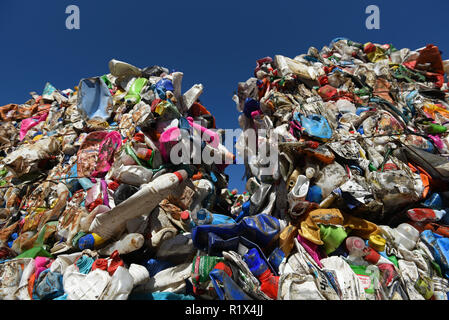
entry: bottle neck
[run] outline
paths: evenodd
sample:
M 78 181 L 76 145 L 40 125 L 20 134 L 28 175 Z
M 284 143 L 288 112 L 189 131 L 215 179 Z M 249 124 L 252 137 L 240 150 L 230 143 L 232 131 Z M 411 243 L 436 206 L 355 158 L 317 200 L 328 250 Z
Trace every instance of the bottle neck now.
M 268 269 L 266 270 L 260 275 L 259 275 L 258 279 L 262 282 L 264 282 L 269 279 L 272 275 L 271 271 Z

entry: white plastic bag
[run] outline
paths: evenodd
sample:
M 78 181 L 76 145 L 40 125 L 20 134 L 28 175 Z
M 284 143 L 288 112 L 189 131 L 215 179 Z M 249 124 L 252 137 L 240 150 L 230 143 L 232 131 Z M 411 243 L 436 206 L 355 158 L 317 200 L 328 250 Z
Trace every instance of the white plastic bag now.
M 95 269 L 86 275 L 78 272 L 73 272 L 67 275 L 68 276 L 64 275 L 63 280 L 64 291 L 66 292 L 67 296 L 67 300 L 98 300 L 102 296 L 103 292 L 106 288 L 111 280 L 111 277 L 108 272 L 100 269 Z
M 127 299 L 133 288 L 134 284 L 134 279 L 126 268 L 119 266 L 115 271 L 108 285 L 103 292 L 99 299 L 100 300 L 127 300 Z
M 29 296 L 28 287 L 28 282 L 31 276 L 35 271 L 35 263 L 34 259 L 30 258 L 26 258 L 28 259 L 23 259 L 24 261 L 24 269 L 23 269 L 21 278 L 19 284 L 15 293 L 15 297 L 20 300 L 31 300 L 32 297 Z
M 186 285 L 186 280 L 190 278 L 191 274 L 192 267 L 192 263 L 184 263 L 174 267 L 168 268 L 159 272 L 153 277 L 141 285 L 135 288 L 135 292 L 139 293 L 158 292 L 165 292 L 180 293 L 185 289 Z
M 21 259 L 15 259 L 4 262 L 0 264 L 0 300 L 15 300 L 17 299 L 15 294 L 20 285 L 23 271 L 32 259 L 28 258 Z
M 326 258 L 320 260 L 326 270 L 333 270 L 337 276 L 338 283 L 342 292 L 342 300 L 366 300 L 365 292 L 359 279 L 345 260 L 340 257 L 334 256 Z
M 279 280 L 278 295 L 278 300 L 327 300 L 320 292 L 317 287 L 312 275 L 306 274 L 291 273 L 287 273 L 280 276 Z

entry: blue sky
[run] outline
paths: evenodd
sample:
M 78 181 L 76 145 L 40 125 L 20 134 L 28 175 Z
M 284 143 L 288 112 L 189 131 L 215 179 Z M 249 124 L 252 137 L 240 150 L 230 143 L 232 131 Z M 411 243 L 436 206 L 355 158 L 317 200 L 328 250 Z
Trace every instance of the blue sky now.
M 183 91 L 188 90 L 194 83 L 202 83 L 205 89 L 200 101 L 216 116 L 218 128 L 238 128 L 238 113 L 231 98 L 239 81 L 244 81 L 252 76 L 257 59 L 278 54 L 292 57 L 305 52 L 311 45 L 319 49 L 340 35 L 359 42 L 393 43 L 394 47 L 415 49 L 430 43 L 437 45 L 443 53 L 444 60 L 449 58 L 448 25 L 449 1 L 428 0 L 424 2 L 416 0 L 403 1 L 365 0 L 303 1 L 299 0 L 255 1 L 153 1 L 131 0 L 123 1 L 77 0 L 44 0 L 34 1 L 0 0 L 0 34 L 1 44 L 0 67 L 2 79 L 0 83 L 0 105 L 11 103 L 22 103 L 29 99 L 29 91 L 41 93 L 47 80 L 59 89 L 73 88 L 83 78 L 108 73 L 108 61 L 113 58 L 126 61 L 139 67 L 158 65 L 184 72 Z M 65 8 L 72 3 L 80 7 L 80 30 L 68 30 L 65 26 Z M 365 26 L 365 8 L 372 3 L 380 8 L 380 30 L 368 30 Z M 234 165 L 225 170 L 231 177 L 230 187 L 244 191 L 243 170 L 242 165 Z

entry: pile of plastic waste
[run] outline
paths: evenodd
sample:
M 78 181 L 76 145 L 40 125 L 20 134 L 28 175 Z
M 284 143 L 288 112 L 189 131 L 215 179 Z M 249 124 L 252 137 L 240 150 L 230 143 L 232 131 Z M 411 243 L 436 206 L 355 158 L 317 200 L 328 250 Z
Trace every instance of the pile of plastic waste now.
M 109 62 L 110 74 L 81 80 L 77 88 L 60 91 L 47 82 L 42 95 L 32 92 L 29 102 L 0 106 L 0 299 L 41 300 L 292 300 L 447 300 L 449 291 L 449 109 L 447 77 L 449 61 L 443 61 L 436 45 L 415 50 L 394 48 L 392 44 L 357 43 L 340 37 L 320 50 L 311 47 L 307 53 L 291 58 L 278 55 L 259 59 L 253 77 L 239 84 L 235 100 L 242 132 L 236 143 L 236 155 L 224 146 L 225 132 L 216 128 L 215 119 L 199 99 L 204 87 L 198 83 L 182 94 L 182 73 L 157 66 L 141 69 L 116 59 Z M 246 169 L 246 191 L 229 190 L 226 166 L 242 158 Z
M 391 44 L 358 43 L 339 37 L 320 50 L 312 47 L 305 53 L 292 58 L 279 55 L 259 59 L 253 76 L 245 82 L 240 82 L 234 100 L 241 115 L 239 121 L 243 133 L 237 142 L 238 155 L 245 160 L 247 185 L 250 197 L 241 213 L 242 219 L 254 219 L 255 214 L 263 213 L 280 223 L 273 222 L 259 229 L 269 231 L 268 225 L 276 230 L 271 239 L 257 242 L 268 259 L 252 265 L 254 260 L 248 259 L 251 271 L 258 276 L 252 266 L 268 265 L 277 282 L 270 297 L 280 299 L 447 299 L 448 288 L 449 200 L 449 114 L 447 74 L 449 70 L 449 61 L 443 61 L 438 47 L 431 45 L 415 50 L 397 49 Z
M 113 60 L 109 63 L 110 73 L 102 76 L 82 79 L 77 87 L 61 91 L 47 83 L 42 94 L 31 93 L 32 99 L 20 105 L 11 104 L 0 107 L 1 125 L 1 157 L 0 186 L 1 200 L 0 299 L 55 299 L 128 299 L 130 294 L 150 299 L 166 298 L 167 294 L 183 292 L 188 299 L 192 298 L 186 290 L 186 280 L 191 278 L 192 261 L 197 252 L 190 235 L 191 228 L 201 223 L 234 221 L 226 215 L 238 200 L 239 195 L 227 189 L 228 176 L 223 172 L 227 165 L 200 161 L 203 154 L 211 153 L 232 163 L 234 157 L 221 143 L 221 132 L 215 129 L 215 119 L 199 99 L 204 87 L 198 83 L 183 94 L 181 88 L 183 73 L 156 66 L 141 69 L 124 62 Z M 175 148 L 179 145 L 190 149 Z

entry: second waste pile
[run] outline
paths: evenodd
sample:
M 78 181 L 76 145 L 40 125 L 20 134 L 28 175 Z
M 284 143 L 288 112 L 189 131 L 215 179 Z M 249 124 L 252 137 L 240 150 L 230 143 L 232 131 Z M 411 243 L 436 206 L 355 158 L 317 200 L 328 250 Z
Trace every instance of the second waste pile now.
M 235 100 L 242 132 L 235 144 L 235 153 L 225 147 L 226 131 L 216 128 L 215 118 L 199 98 L 204 88 L 198 83 L 183 93 L 181 88 L 183 73 L 156 66 L 142 69 L 116 59 L 109 62 L 110 74 L 82 79 L 74 89 L 59 90 L 47 83 L 41 95 L 32 91 L 29 102 L 0 106 L 0 300 L 409 300 L 448 300 L 449 288 L 449 111 L 447 74 L 449 61 L 443 61 L 438 47 L 430 44 L 420 49 L 397 49 L 391 44 L 359 43 L 341 37 L 319 50 L 313 47 L 294 58 L 279 55 L 258 59 L 252 78 L 238 84 Z M 246 191 L 229 190 L 225 168 L 241 158 L 245 164 Z M 207 154 L 216 161 L 204 161 Z

